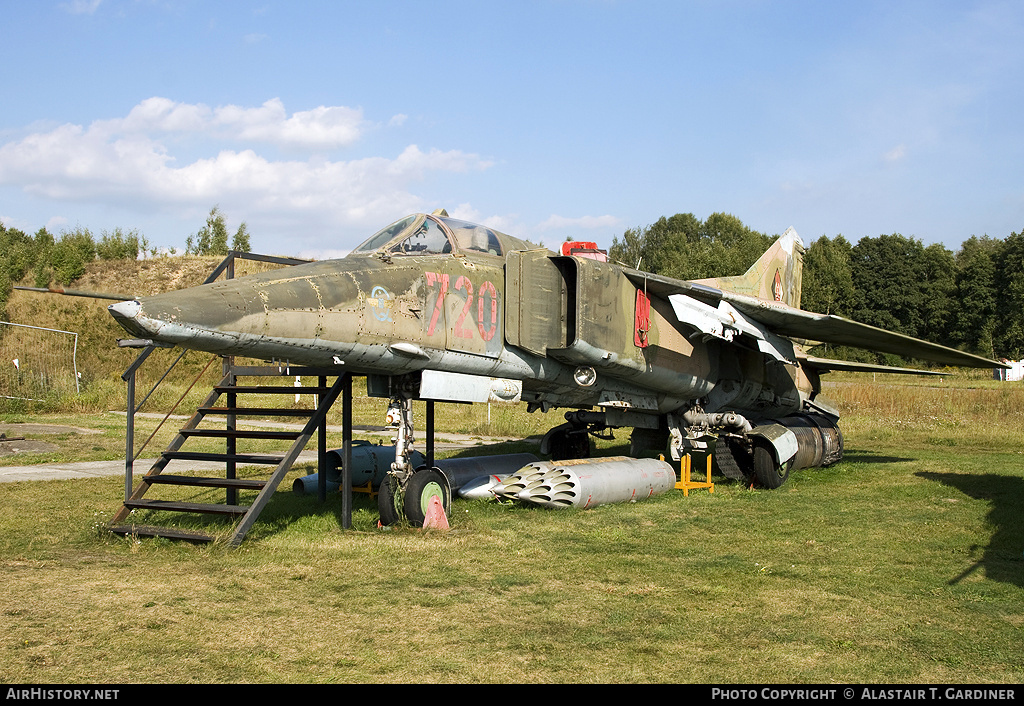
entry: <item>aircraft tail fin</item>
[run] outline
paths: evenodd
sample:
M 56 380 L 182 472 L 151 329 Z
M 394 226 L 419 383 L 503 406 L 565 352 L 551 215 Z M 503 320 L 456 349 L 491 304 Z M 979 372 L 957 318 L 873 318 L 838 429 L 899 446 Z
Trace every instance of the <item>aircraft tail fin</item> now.
M 795 308 L 800 308 L 802 281 L 802 268 L 804 248 L 802 241 L 793 228 L 788 228 L 757 261 L 743 275 L 702 280 L 697 282 L 729 291 L 772 301 L 779 301 Z

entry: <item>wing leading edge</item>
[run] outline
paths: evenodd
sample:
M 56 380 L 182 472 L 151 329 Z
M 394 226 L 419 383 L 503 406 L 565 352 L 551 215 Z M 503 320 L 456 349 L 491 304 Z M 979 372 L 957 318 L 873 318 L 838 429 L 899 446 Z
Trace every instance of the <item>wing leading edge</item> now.
M 1003 367 L 1002 363 L 980 356 L 833 315 L 825 315 L 792 308 L 778 302 L 772 302 L 724 292 L 723 298 L 745 314 L 761 322 L 777 334 L 809 341 L 849 346 L 925 360 L 946 365 L 968 367 Z
M 722 290 L 702 284 L 682 281 L 632 270 L 626 274 L 638 287 L 645 288 L 652 294 L 669 297 L 686 297 L 721 308 L 723 302 L 734 307 L 737 311 L 764 326 L 774 334 L 810 342 L 842 345 L 925 360 L 945 365 L 977 368 L 1006 367 L 1003 363 L 980 356 L 833 315 L 827 315 L 801 310 L 780 302 Z M 841 368 L 842 362 L 809 357 L 808 363 L 822 370 L 854 370 L 853 363 Z M 886 369 L 879 366 L 868 368 L 857 366 L 859 370 L 875 370 Z M 682 316 L 677 316 L 682 324 L 695 325 Z M 909 369 L 891 369 L 887 372 L 903 372 Z

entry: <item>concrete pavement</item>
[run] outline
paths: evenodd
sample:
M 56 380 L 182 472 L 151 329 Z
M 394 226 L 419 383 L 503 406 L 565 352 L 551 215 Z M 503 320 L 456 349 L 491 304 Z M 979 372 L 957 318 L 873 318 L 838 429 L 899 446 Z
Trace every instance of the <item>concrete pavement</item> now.
M 124 476 L 125 470 L 125 459 L 68 463 L 47 463 L 13 466 L 0 466 L 0 482 L 13 482 L 35 480 L 55 480 L 118 475 Z M 435 436 L 435 449 L 439 451 L 494 444 L 514 440 L 506 438 L 479 436 L 437 432 Z M 20 435 L 41 435 L 71 432 L 82 434 L 101 433 L 95 430 L 55 425 L 32 425 L 0 424 L 0 430 L 9 437 Z M 224 463 L 193 461 L 172 461 L 168 467 L 169 471 L 181 470 L 185 463 L 190 470 L 208 471 L 224 473 Z M 0 443 L 9 447 L 12 452 L 42 450 L 30 448 L 33 444 L 49 443 L 30 439 L 24 442 L 4 441 L 0 436 Z M 154 458 L 139 458 L 133 464 L 133 474 L 137 476 L 146 473 L 155 462 Z M 301 453 L 296 463 L 317 462 L 316 450 L 307 449 Z M 271 426 L 277 428 L 287 428 L 293 425 L 274 422 L 248 422 L 255 426 Z M 388 433 L 384 427 L 362 429 L 378 434 Z M 425 441 L 417 437 L 416 449 L 422 452 L 425 450 Z M 328 427 L 332 431 L 340 431 L 340 428 Z M 22 450 L 16 446 L 26 446 Z M 26 460 L 32 457 L 28 454 Z

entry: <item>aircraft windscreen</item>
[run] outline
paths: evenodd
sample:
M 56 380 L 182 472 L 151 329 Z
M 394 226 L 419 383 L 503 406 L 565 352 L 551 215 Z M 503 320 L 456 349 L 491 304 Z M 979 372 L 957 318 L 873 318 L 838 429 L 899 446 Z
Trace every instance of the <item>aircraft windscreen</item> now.
M 491 229 L 472 223 L 450 218 L 441 218 L 455 236 L 458 247 L 462 251 L 475 251 L 495 255 L 502 255 L 502 246 L 496 233 Z
M 368 252 L 373 252 L 381 248 L 413 224 L 418 219 L 423 216 L 413 214 L 395 222 L 379 231 L 362 244 L 352 251 L 355 253 Z
M 445 233 L 437 223 L 428 217 L 415 228 L 414 232 L 391 249 L 392 254 L 413 255 L 450 253 L 452 248 Z

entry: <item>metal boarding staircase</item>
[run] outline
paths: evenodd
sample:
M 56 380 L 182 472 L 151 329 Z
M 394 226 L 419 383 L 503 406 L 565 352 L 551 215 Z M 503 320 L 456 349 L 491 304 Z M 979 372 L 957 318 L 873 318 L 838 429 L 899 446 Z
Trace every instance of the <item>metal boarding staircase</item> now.
M 229 357 L 222 358 L 223 376 L 136 485 L 133 476 L 135 415 L 185 354 L 179 356 L 137 407 L 135 403 L 136 371 L 155 349 L 151 341 L 134 341 L 121 344 L 144 349 L 122 377 L 128 384 L 125 491 L 125 502 L 107 527 L 115 534 L 155 536 L 203 542 L 215 541 L 216 535 L 202 531 L 165 524 L 142 524 L 129 521 L 134 511 L 158 511 L 161 518 L 168 512 L 225 516 L 235 521 L 229 540 L 232 545 L 239 545 L 314 434 L 318 435 L 318 465 L 321 477 L 326 477 L 326 415 L 344 389 L 350 397 L 349 375 L 332 370 L 291 366 L 239 366 Z M 292 395 L 315 394 L 318 402 L 313 410 L 283 406 L 241 406 L 238 398 Z M 238 429 L 239 417 L 286 417 L 305 418 L 300 428 L 290 430 Z M 286 375 L 317 376 L 318 386 L 299 387 L 268 384 L 238 385 L 240 376 L 267 379 Z M 211 283 L 224 272 L 233 278 L 235 257 L 298 265 L 296 260 L 231 252 L 206 281 Z M 291 441 L 289 448 L 281 453 L 248 453 L 238 450 L 239 440 Z M 194 465 L 223 464 L 224 476 L 197 475 L 165 472 L 169 464 L 178 464 Z M 224 452 L 182 450 L 189 440 L 224 439 Z M 238 466 L 272 466 L 267 478 L 238 477 Z M 207 502 L 211 489 L 225 489 L 224 502 Z M 239 491 L 258 491 L 250 503 L 239 502 Z M 201 426 L 203 421 L 225 419 L 224 427 Z M 163 494 L 157 488 L 167 491 L 174 499 L 153 498 Z M 336 381 L 328 387 L 327 378 L 336 375 Z
M 323 371 L 305 368 L 247 368 L 240 374 L 236 368 L 229 371 L 175 436 L 147 473 L 140 478 L 111 522 L 110 531 L 118 534 L 157 536 L 195 541 L 213 541 L 217 537 L 204 532 L 167 525 L 123 523 L 133 511 L 150 510 L 226 516 L 238 521 L 231 531 L 230 544 L 237 545 L 242 541 L 286 475 L 314 434 L 324 439 L 327 413 L 340 395 L 346 376 L 341 376 L 328 388 Z M 319 400 L 314 410 L 287 407 L 240 406 L 239 397 L 255 395 L 294 395 L 298 389 L 304 394 L 316 394 Z M 268 385 L 237 385 L 237 378 L 242 374 L 253 376 L 278 376 L 286 374 L 317 375 L 320 383 L 316 388 Z M 290 431 L 270 430 L 241 430 L 237 428 L 238 417 L 283 417 L 304 417 L 302 428 Z M 198 502 L 193 499 L 153 499 L 151 491 L 167 486 L 190 489 L 195 494 L 207 495 L 210 488 L 226 489 L 223 502 Z M 208 464 L 212 462 L 224 465 L 224 476 L 182 474 L 166 472 L 168 465 L 175 461 Z M 238 442 L 243 439 L 292 441 L 283 453 L 247 453 L 238 449 Z M 223 452 L 183 450 L 189 440 L 210 438 L 223 439 L 226 445 Z M 272 470 L 266 478 L 238 477 L 238 466 L 271 466 Z M 206 419 L 224 417 L 226 422 L 223 428 L 200 426 Z M 251 503 L 240 503 L 239 491 L 259 491 Z M 326 468 L 324 453 L 319 453 L 318 467 Z M 221 397 L 226 398 L 225 404 L 218 405 Z

